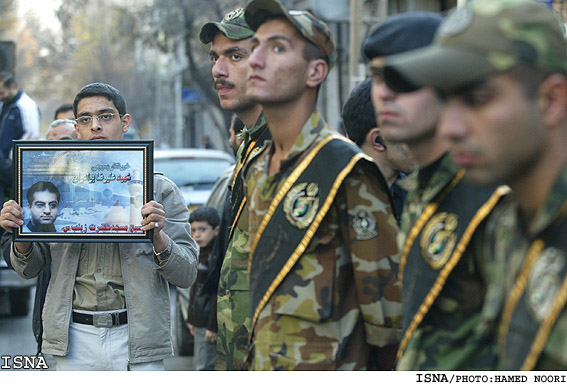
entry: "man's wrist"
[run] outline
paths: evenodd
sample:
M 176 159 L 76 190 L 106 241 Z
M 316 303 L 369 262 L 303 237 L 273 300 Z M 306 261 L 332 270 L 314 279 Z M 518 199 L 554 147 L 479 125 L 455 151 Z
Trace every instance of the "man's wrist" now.
M 159 252 L 156 252 L 155 248 L 153 248 L 155 262 L 160 266 L 162 266 L 167 262 L 172 251 L 172 239 L 168 237 L 168 242 L 166 247 L 163 251 Z
M 23 259 L 28 258 L 31 254 L 33 246 L 31 243 L 16 243 L 14 242 L 12 246 L 13 247 L 13 251 L 17 258 Z M 24 251 L 19 251 L 22 250 Z

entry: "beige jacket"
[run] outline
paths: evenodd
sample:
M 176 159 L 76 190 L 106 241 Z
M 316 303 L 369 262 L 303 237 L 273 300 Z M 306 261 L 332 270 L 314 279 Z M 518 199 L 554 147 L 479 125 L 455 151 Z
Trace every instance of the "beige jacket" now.
M 173 182 L 161 175 L 154 174 L 154 200 L 163 205 L 166 213 L 166 223 L 163 230 L 173 241 L 172 252 L 166 264 L 160 268 L 154 261 L 153 247 L 151 243 L 120 243 L 119 248 L 123 277 L 129 329 L 129 360 L 132 364 L 158 360 L 173 356 L 173 349 L 171 338 L 170 303 L 168 282 L 176 286 L 186 288 L 192 285 L 196 279 L 198 256 L 198 247 L 191 236 L 188 211 L 180 191 Z M 32 278 L 38 275 L 42 269 L 52 264 L 52 275 L 47 292 L 43 316 L 44 329 L 42 351 L 47 354 L 64 356 L 68 353 L 69 325 L 71 319 L 73 291 L 79 256 L 83 243 L 34 243 L 30 255 L 24 259 L 18 258 L 12 248 L 11 261 L 16 272 L 24 278 Z

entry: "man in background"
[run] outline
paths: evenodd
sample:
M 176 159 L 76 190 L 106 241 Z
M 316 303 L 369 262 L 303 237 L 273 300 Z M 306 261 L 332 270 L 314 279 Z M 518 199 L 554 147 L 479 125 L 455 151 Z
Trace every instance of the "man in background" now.
M 68 119 L 72 120 L 76 117 L 74 117 L 73 108 L 72 104 L 63 104 L 56 109 L 54 117 L 55 120 L 62 119 Z
M 14 74 L 7 72 L 0 72 L 0 100 L 1 104 L 0 117 L 0 201 L 4 201 L 5 197 L 12 186 L 12 157 L 11 153 L 13 140 L 35 140 L 39 139 L 40 131 L 40 111 L 35 101 L 27 94 L 18 88 L 17 82 Z
M 215 244 L 211 253 L 209 274 L 203 286 L 203 292 L 212 293 L 217 294 L 219 277 L 221 268 L 228 246 L 230 232 L 231 222 L 230 212 L 231 208 L 231 198 L 229 186 L 231 176 L 233 175 L 235 166 L 232 165 L 218 178 L 211 192 L 222 191 L 222 195 L 211 195 L 206 204 L 206 205 L 215 207 L 219 212 L 220 217 L 219 232 L 215 240 Z M 234 113 L 229 130 L 229 144 L 235 157 L 242 141 L 238 137 L 244 127 L 242 122 Z
M 406 143 L 391 143 L 384 140 L 376 123 L 376 116 L 371 99 L 372 79 L 367 79 L 353 89 L 343 108 L 342 115 L 344 126 L 349 138 L 355 142 L 362 150 L 374 160 L 387 182 L 392 196 L 392 204 L 396 218 L 399 224 L 404 201 L 407 192 L 397 184 L 397 180 L 414 170 L 415 162 L 409 153 Z
M 230 127 L 229 128 L 229 143 L 234 155 L 237 156 L 238 150 L 243 142 L 239 135 L 244 128 L 244 124 L 240 118 L 235 114 L 234 114 L 232 118 Z
M 48 131 L 46 135 L 46 140 L 78 140 L 74 125 L 74 120 L 66 119 L 57 119 L 50 124 Z

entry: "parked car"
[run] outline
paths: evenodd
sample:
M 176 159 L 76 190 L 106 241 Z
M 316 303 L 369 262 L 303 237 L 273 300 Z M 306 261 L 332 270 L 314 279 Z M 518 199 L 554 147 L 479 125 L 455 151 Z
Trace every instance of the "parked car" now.
M 19 276 L 16 272 L 9 268 L 0 251 L 0 292 L 4 293 L 4 292 L 8 293 L 8 297 L 10 305 L 10 314 L 13 316 L 25 316 L 29 313 L 30 307 L 30 297 L 31 289 L 36 283 L 36 279 L 25 279 Z
M 234 165 L 232 165 L 218 178 L 213 187 L 210 195 L 205 205 L 212 207 L 216 209 L 220 212 L 225 203 L 226 200 L 229 193 L 228 188 L 229 180 L 232 176 L 234 169 Z
M 228 153 L 219 150 L 186 148 L 182 149 L 156 150 L 154 154 L 154 171 L 163 172 L 165 176 L 171 179 L 181 190 L 189 210 L 193 209 L 206 204 L 218 179 L 234 162 L 234 157 Z M 187 318 L 189 299 L 189 289 L 176 288 L 176 301 L 174 315 L 173 328 L 174 343 L 176 355 L 185 356 L 193 356 L 193 337 L 186 322 Z
M 219 176 L 231 165 L 235 162 L 234 157 L 230 154 L 224 151 L 208 149 L 186 148 L 182 149 L 154 150 L 154 171 L 159 172 L 163 172 L 165 176 L 171 179 L 181 190 L 189 210 L 196 208 L 205 204 L 211 193 L 213 187 Z

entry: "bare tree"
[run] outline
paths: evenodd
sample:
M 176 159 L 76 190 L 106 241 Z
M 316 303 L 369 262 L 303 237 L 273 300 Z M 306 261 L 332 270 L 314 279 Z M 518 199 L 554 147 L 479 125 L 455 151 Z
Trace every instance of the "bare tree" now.
M 143 41 L 146 45 L 156 47 L 165 52 L 171 51 L 172 47 L 166 43 L 181 37 L 185 57 L 187 62 L 186 68 L 183 72 L 183 86 L 196 87 L 207 102 L 207 108 L 215 110 L 220 114 L 211 115 L 213 121 L 217 115 L 223 117 L 222 122 L 215 122 L 215 127 L 220 131 L 226 131 L 230 122 L 231 112 L 226 112 L 221 109 L 217 94 L 213 88 L 213 81 L 211 71 L 211 62 L 208 54 L 209 46 L 201 43 L 198 36 L 201 26 L 208 21 L 220 21 L 225 14 L 238 6 L 242 6 L 242 2 L 230 0 L 155 0 L 152 5 L 141 11 L 140 18 L 145 20 L 146 29 L 143 35 Z
M 152 106 L 151 91 L 155 74 L 154 67 L 149 65 L 155 58 L 143 56 L 138 49 L 137 39 L 143 26 L 136 13 L 131 11 L 124 5 L 117 5 L 117 2 L 102 0 L 89 1 L 81 0 L 63 0 L 57 13 L 61 26 L 61 36 L 59 51 L 59 60 L 65 64 L 61 70 L 65 73 L 64 80 L 58 87 L 64 95 L 73 96 L 83 85 L 93 82 L 103 82 L 111 84 L 121 90 L 128 103 L 128 109 L 135 121 L 136 126 L 143 128 L 152 117 L 152 111 L 147 106 Z
M 16 0 L 0 0 L 0 34 L 12 27 L 16 19 Z

